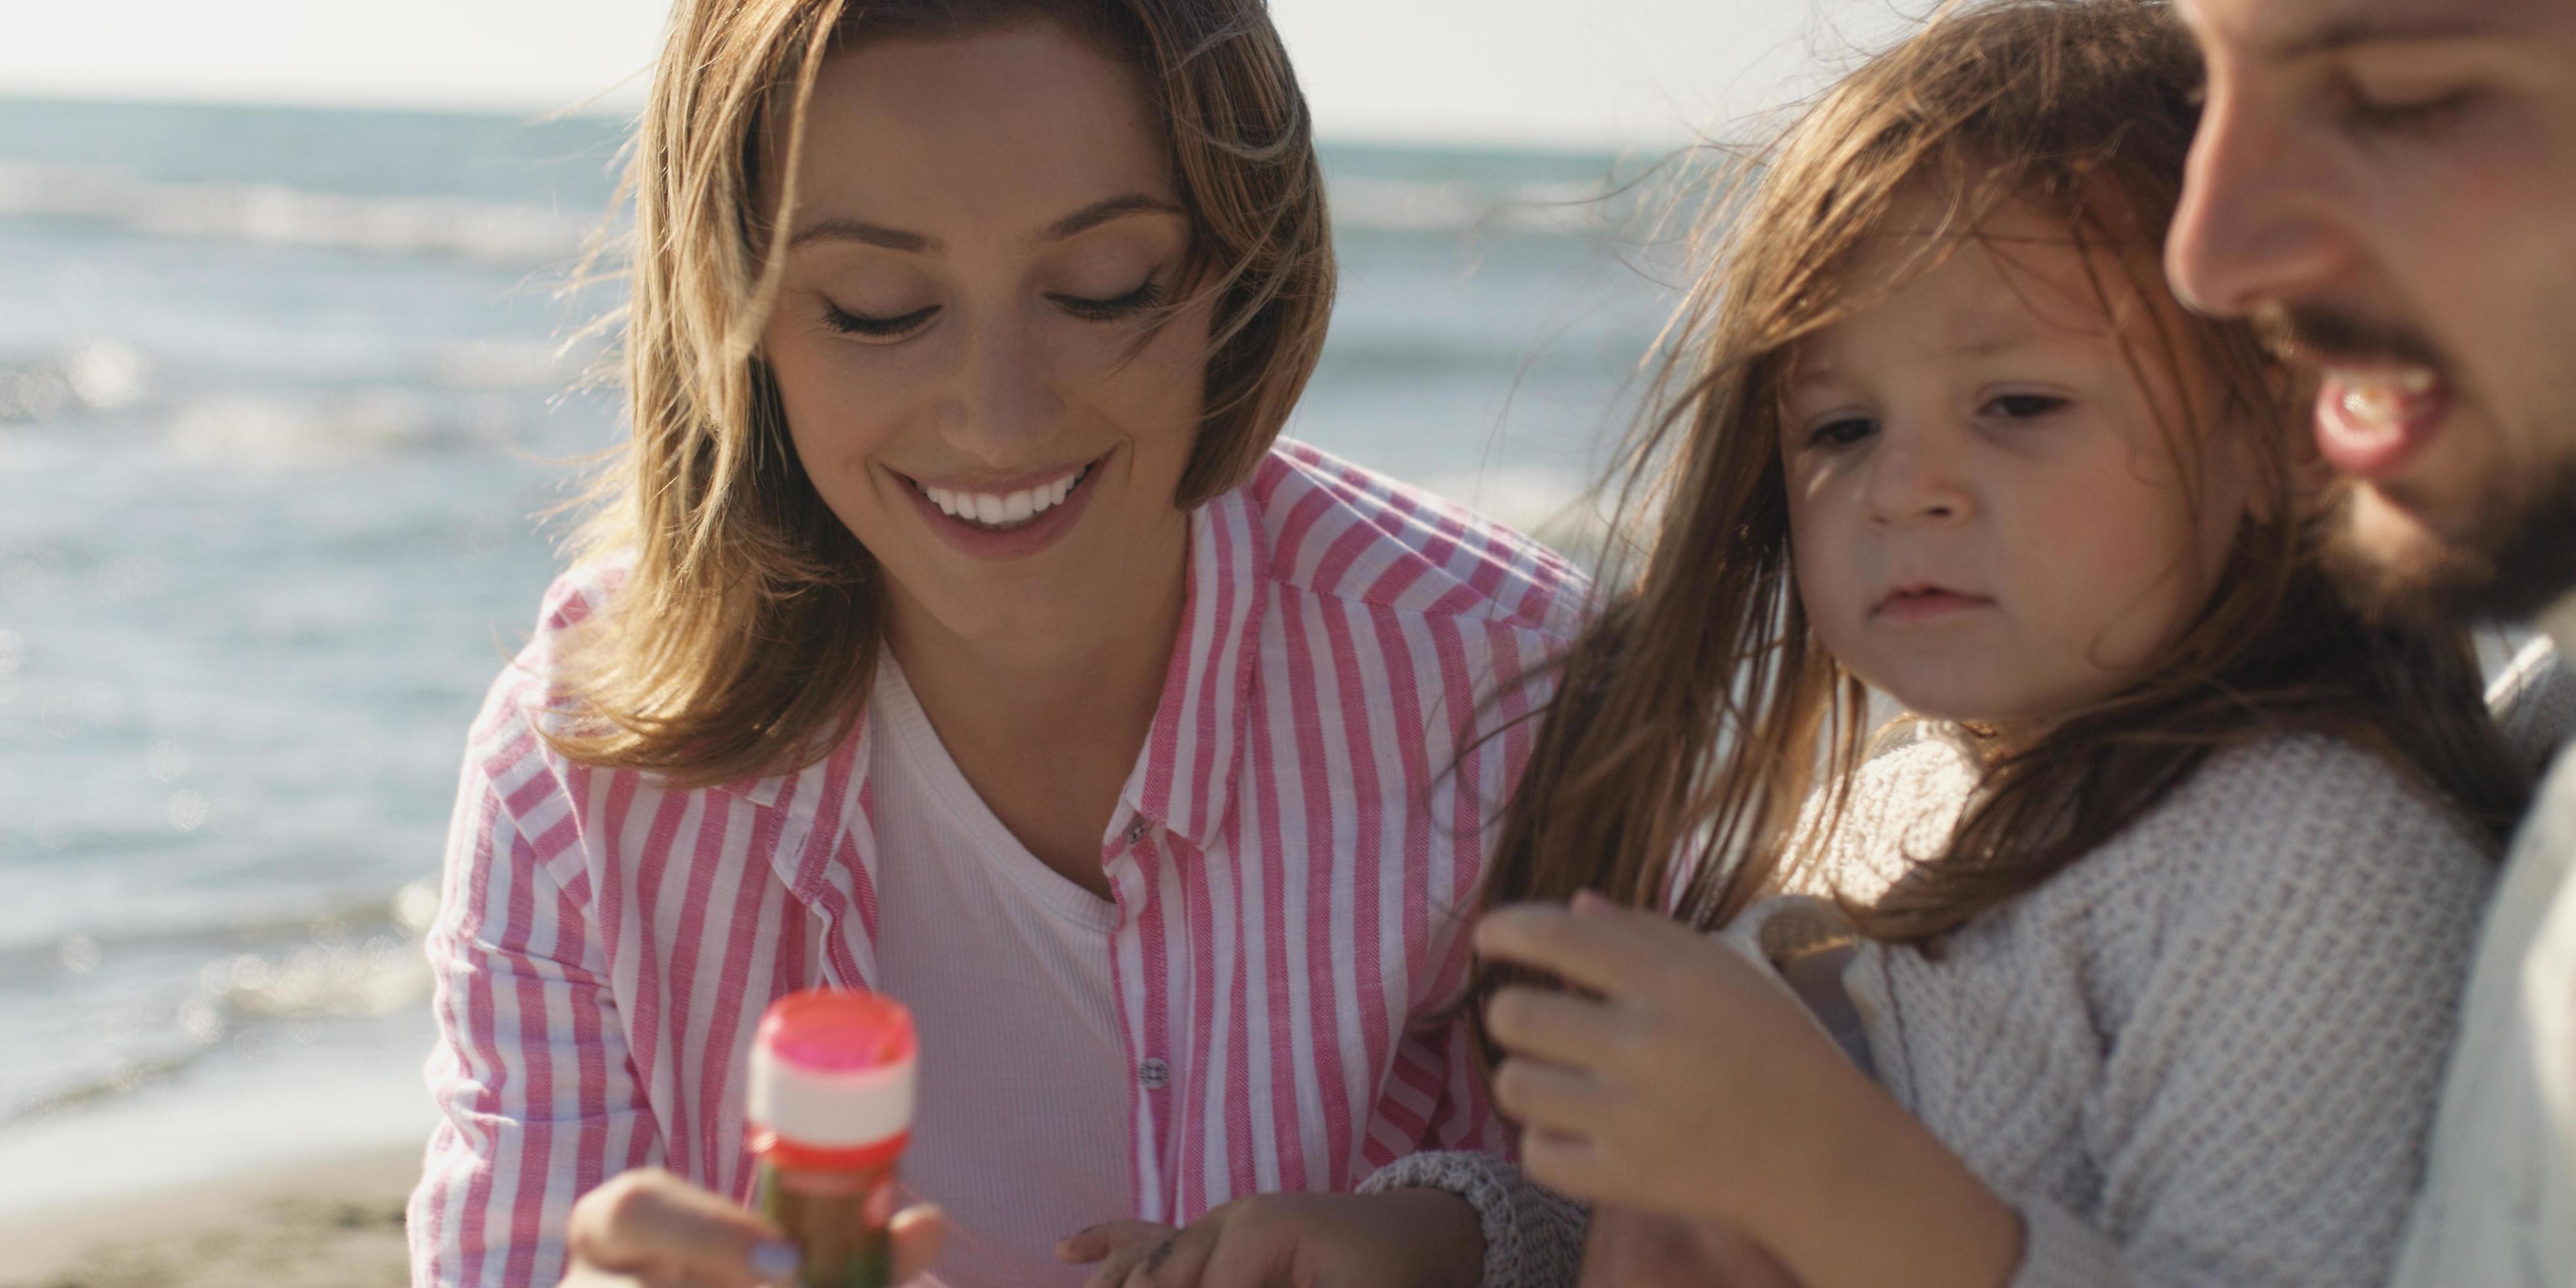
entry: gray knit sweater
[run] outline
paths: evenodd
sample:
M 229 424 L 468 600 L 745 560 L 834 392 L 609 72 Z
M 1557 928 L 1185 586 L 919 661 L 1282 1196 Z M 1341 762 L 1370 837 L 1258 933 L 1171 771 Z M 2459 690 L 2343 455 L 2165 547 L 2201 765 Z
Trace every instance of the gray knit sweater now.
M 2466 836 L 2373 756 L 2320 738 L 2281 738 L 2223 755 L 2120 837 L 2025 898 L 1961 931 L 1940 962 L 1908 950 L 1860 943 L 1843 975 L 1876 1076 L 2025 1217 L 2028 1242 L 2015 1286 L 2361 1284 L 2383 1279 L 2423 1165 L 2425 1134 L 2493 864 Z M 1974 789 L 1974 769 L 1958 742 L 1936 735 L 1889 751 L 1863 768 L 1844 827 L 1807 883 L 1866 898 L 1943 842 Z M 1570 1285 L 1580 1261 L 1584 1214 L 1487 1155 L 1426 1152 L 1382 1172 L 1367 1187 L 1434 1186 L 1467 1195 L 1484 1218 L 1486 1288 Z M 2509 737 L 2535 764 L 2576 726 L 2576 676 L 2542 642 L 2518 657 L 2489 696 Z M 1833 908 L 1810 894 L 1776 898 L 1750 911 L 1728 935 L 1777 959 L 1848 935 Z
M 2349 1285 L 2384 1277 L 2423 1166 L 2423 1143 L 2493 865 L 2475 842 L 2375 756 L 2320 737 L 2282 737 L 2222 754 L 2129 829 L 2031 893 L 1961 929 L 1938 960 L 1913 950 L 1862 942 L 1842 975 L 1880 1082 L 2024 1216 L 2028 1243 L 2015 1285 Z M 1934 736 L 1884 755 L 1866 767 L 1818 878 L 1864 900 L 1945 839 L 1974 788 L 1975 767 L 1957 742 Z M 1820 904 L 1794 896 L 1757 908 L 1745 929 L 1775 948 L 1810 935 Z

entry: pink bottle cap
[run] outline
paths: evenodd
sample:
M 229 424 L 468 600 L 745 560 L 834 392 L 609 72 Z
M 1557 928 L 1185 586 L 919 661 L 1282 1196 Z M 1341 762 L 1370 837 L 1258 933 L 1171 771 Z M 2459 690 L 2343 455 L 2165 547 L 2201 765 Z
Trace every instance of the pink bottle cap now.
M 814 990 L 790 994 L 771 1004 L 760 1022 L 750 1060 L 747 1115 L 753 1152 L 764 1155 L 793 1151 L 798 1166 L 868 1166 L 891 1162 L 907 1138 L 914 1105 L 917 1040 L 912 1018 L 903 1005 L 871 993 L 839 990 Z

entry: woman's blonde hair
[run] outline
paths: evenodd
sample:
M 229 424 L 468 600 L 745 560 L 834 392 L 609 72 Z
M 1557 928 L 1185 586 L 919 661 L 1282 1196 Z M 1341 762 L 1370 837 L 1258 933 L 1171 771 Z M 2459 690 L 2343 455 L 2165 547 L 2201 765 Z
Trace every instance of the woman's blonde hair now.
M 1205 413 L 1174 504 L 1188 509 L 1245 479 L 1273 441 L 1319 357 L 1336 275 L 1307 108 L 1262 0 L 678 0 L 623 185 L 635 212 L 622 355 L 633 434 L 592 486 L 593 513 L 577 544 L 580 560 L 629 564 L 608 604 L 580 626 L 560 660 L 562 715 L 546 735 L 560 752 L 584 764 L 650 770 L 691 786 L 800 768 L 829 753 L 862 711 L 883 637 L 883 599 L 875 562 L 818 497 L 790 444 L 778 391 L 757 350 L 780 280 L 810 90 L 830 54 L 877 37 L 958 37 L 1026 22 L 1051 21 L 1131 64 L 1163 141 L 1194 236 L 1183 279 L 1212 304 Z M 777 195 L 774 211 L 758 204 L 764 180 Z
M 1586 888 L 1709 926 L 1728 920 L 1829 835 L 1866 748 L 1866 689 L 1821 646 L 1795 590 L 1779 413 L 1781 385 L 1799 344 L 1980 241 L 1989 215 L 2014 204 L 2058 224 L 2086 257 L 2105 318 L 2117 299 L 2164 299 L 2156 252 L 2174 210 L 2198 111 L 2199 58 L 2167 6 L 2143 0 L 2014 0 L 1950 11 L 1825 94 L 1714 215 L 1724 250 L 1694 291 L 1634 449 L 1627 504 L 1662 506 L 1647 562 L 1563 658 L 1560 686 L 1506 815 L 1484 902 L 1564 898 Z M 1875 906 L 1853 910 L 1866 933 L 1929 947 L 1970 919 L 2025 893 L 2125 828 L 2224 747 L 2284 729 L 2325 732 L 2367 746 L 2448 804 L 2492 847 L 2510 829 L 2528 790 L 2481 705 L 2478 670 L 2464 633 L 2371 625 L 2335 598 L 2316 564 L 2317 525 L 2296 493 L 2286 381 L 2251 327 L 2157 308 L 2148 336 L 2122 339 L 2134 376 L 2204 367 L 2217 377 L 2219 406 L 2187 395 L 2163 434 L 2178 449 L 2203 432 L 2241 432 L 2253 458 L 2256 497 L 2206 605 L 2136 682 L 1987 764 L 1982 792 L 1948 841 Z M 1864 242 L 1928 198 L 1942 225 L 1889 280 L 1850 281 Z M 1507 973 L 1480 962 L 1473 991 L 1478 1009 Z M 1831 784 L 1814 831 L 1803 827 L 1812 787 Z

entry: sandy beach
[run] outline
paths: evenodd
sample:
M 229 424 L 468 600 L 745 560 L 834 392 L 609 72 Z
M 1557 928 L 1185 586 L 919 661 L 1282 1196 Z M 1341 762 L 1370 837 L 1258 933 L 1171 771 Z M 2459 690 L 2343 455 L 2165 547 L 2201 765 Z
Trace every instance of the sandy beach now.
M 167 1190 L 77 1203 L 0 1219 L 0 1288 L 400 1288 L 408 1283 L 402 1205 L 419 1170 L 420 1150 L 408 1146 L 310 1162 Z

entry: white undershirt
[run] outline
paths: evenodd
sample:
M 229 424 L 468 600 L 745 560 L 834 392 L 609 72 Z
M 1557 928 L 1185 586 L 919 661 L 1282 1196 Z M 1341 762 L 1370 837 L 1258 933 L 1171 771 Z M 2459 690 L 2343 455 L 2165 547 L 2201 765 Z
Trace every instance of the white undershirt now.
M 1128 1156 L 1129 1081 L 1108 963 L 1115 907 L 1051 870 L 1010 834 L 961 774 L 890 656 L 886 656 L 869 707 L 880 900 L 887 911 L 875 943 L 883 989 L 914 1014 L 921 1045 L 918 1108 L 902 1172 L 916 1193 L 943 1206 L 953 1226 L 935 1272 L 940 1282 L 962 1288 L 1031 1284 L 1079 1285 L 1088 1268 L 1064 1266 L 1051 1253 L 1057 1239 L 1098 1222 L 1132 1217 Z

